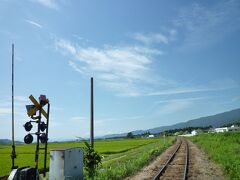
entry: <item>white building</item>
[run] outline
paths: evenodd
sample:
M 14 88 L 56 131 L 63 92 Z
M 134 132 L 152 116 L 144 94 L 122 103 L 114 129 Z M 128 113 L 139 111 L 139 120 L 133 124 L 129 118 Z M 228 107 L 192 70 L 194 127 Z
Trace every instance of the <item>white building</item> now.
M 191 133 L 192 136 L 194 136 L 198 134 L 196 130 L 193 130 Z
M 228 127 L 224 127 L 220 128 L 215 128 L 214 131 L 218 133 L 221 132 L 228 132 L 229 131 Z
M 149 135 L 148 137 L 150 138 L 154 138 L 154 135 Z
M 240 129 L 240 127 L 233 125 L 227 129 L 230 131 L 239 131 Z

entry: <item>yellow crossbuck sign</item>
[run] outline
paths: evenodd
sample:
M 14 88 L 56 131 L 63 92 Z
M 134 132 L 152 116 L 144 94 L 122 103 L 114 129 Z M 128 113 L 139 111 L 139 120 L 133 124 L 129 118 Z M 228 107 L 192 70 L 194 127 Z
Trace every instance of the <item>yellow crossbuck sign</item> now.
M 39 109 L 40 111 L 41 106 L 35 98 L 31 95 L 30 94 L 29 98 L 35 106 L 35 107 L 31 109 L 27 112 L 28 116 L 30 116 L 30 117 L 34 115 Z M 42 108 L 41 112 L 46 119 L 48 118 L 48 115 L 44 109 Z M 48 99 L 46 100 L 47 102 L 48 104 Z

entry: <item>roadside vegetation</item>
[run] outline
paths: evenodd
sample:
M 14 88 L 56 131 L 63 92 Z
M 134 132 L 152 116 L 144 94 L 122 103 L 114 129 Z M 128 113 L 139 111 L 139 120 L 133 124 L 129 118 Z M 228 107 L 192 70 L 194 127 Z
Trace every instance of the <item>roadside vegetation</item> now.
M 98 173 L 96 179 L 122 179 L 127 176 L 132 174 L 138 170 L 149 162 L 155 157 L 160 154 L 166 149 L 175 141 L 175 137 L 167 137 L 164 145 L 164 141 L 163 138 L 157 140 L 156 142 L 147 144 L 147 145 L 136 148 L 123 153 L 115 154 L 109 156 L 103 159 L 102 166 L 98 171 Z
M 97 179 L 120 179 L 132 173 L 141 167 L 146 163 L 153 157 L 159 154 L 175 141 L 175 137 L 166 137 L 165 144 L 162 136 L 157 138 L 138 138 L 130 139 L 108 140 L 99 140 L 95 142 L 94 146 L 96 151 L 99 152 L 102 157 L 102 165 L 98 168 L 97 175 Z M 16 161 L 16 165 L 21 166 L 28 166 L 26 165 L 34 166 L 34 160 L 35 144 L 27 145 L 24 144 L 20 145 L 16 145 L 17 157 Z M 11 145 L 2 145 L 0 148 L 0 177 L 3 176 L 9 175 L 11 166 L 11 160 L 10 156 L 11 152 Z M 49 143 L 49 152 L 51 148 L 52 149 L 62 147 L 85 147 L 84 142 L 60 142 L 58 143 Z M 40 154 L 39 160 L 39 164 L 40 170 L 43 166 L 43 154 Z M 49 160 L 48 165 L 49 167 Z
M 190 139 L 195 143 L 199 145 L 207 153 L 210 159 L 214 161 L 218 164 L 220 165 L 224 172 L 224 173 L 228 179 L 240 179 L 240 132 L 226 132 L 224 133 L 215 133 L 203 134 L 191 137 Z

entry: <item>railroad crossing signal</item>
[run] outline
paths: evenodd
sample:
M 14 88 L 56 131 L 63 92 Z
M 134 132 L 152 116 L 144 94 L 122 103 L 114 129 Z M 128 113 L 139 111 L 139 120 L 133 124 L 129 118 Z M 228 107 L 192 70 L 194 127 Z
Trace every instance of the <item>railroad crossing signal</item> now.
M 44 176 L 46 175 L 46 171 L 47 171 L 46 167 L 47 151 L 48 137 L 49 117 L 50 105 L 49 101 L 46 97 L 45 95 L 40 95 L 39 99 L 39 103 L 31 94 L 29 98 L 33 104 L 29 105 L 26 105 L 27 113 L 29 117 L 33 120 L 29 120 L 31 121 L 25 123 L 24 127 L 27 132 L 29 132 L 24 138 L 24 142 L 27 144 L 31 144 L 33 141 L 33 136 L 31 135 L 36 135 L 37 137 L 36 149 L 35 154 L 35 168 L 38 169 L 38 164 L 39 150 L 44 149 Z M 32 123 L 36 123 L 37 125 L 37 132 L 33 133 L 30 133 L 31 130 L 33 126 Z M 40 148 L 39 146 L 39 142 L 46 145 L 45 146 L 44 148 Z M 42 108 L 47 104 L 47 112 Z M 46 124 L 42 119 L 42 114 L 46 119 Z M 36 115 L 37 113 L 38 111 L 38 116 Z
M 26 144 L 30 144 L 33 142 L 33 138 L 32 134 L 34 134 L 38 136 L 37 141 L 41 140 L 39 141 L 42 143 L 46 143 L 47 141 L 47 137 L 45 133 L 44 132 L 48 127 L 48 123 L 46 124 L 45 122 L 41 121 L 41 115 L 43 115 L 48 121 L 48 115 L 43 108 L 46 104 L 49 104 L 49 100 L 48 99 L 47 100 L 45 95 L 40 95 L 39 99 L 39 103 L 31 94 L 28 98 L 32 101 L 33 105 L 26 105 L 27 112 L 28 116 L 32 118 L 34 120 L 25 123 L 24 127 L 27 132 L 30 132 L 33 126 L 30 122 L 34 122 L 38 124 L 38 132 L 34 133 L 29 133 L 29 134 L 25 136 L 24 141 Z M 37 111 L 39 111 L 39 116 L 35 116 Z
M 31 95 L 30 94 L 29 99 L 32 101 L 33 105 L 26 105 L 27 111 L 28 116 L 31 117 L 36 114 L 36 113 L 38 110 L 48 103 L 49 103 L 49 100 L 45 98 L 47 97 L 43 95 L 40 95 L 39 100 L 40 98 L 40 103 L 38 103 L 38 101 Z M 41 111 L 41 112 L 46 119 L 48 118 L 48 115 L 44 109 L 41 109 Z

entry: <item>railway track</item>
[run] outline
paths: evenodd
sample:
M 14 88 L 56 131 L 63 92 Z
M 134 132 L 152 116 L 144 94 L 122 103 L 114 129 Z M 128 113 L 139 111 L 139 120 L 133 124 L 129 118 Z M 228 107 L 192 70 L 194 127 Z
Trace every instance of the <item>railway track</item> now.
M 187 179 L 188 171 L 189 153 L 188 142 L 183 138 L 179 138 L 177 142 L 176 148 L 175 148 L 173 152 L 169 157 L 168 159 L 158 172 L 156 174 L 153 179 L 154 180 L 164 179 L 165 180 L 173 180 L 171 179 L 178 180 L 178 179 L 185 180 Z

